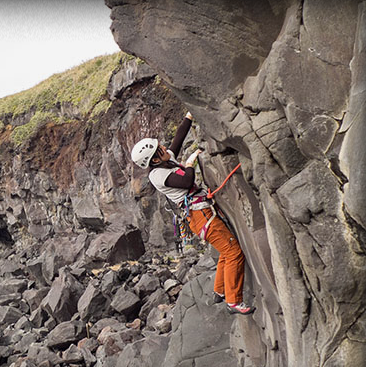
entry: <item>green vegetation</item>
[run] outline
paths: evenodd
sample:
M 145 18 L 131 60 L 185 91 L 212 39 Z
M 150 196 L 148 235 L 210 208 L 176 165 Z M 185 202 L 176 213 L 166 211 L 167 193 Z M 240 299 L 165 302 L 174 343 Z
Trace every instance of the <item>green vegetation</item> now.
M 103 100 L 99 102 L 94 106 L 94 107 L 91 114 L 91 117 L 94 117 L 101 113 L 106 113 L 111 106 L 112 104 L 112 102 L 108 100 Z
M 15 127 L 12 133 L 12 140 L 16 145 L 20 145 L 25 139 L 30 138 L 36 133 L 37 129 L 46 123 L 51 121 L 53 122 L 57 122 L 59 118 L 58 116 L 51 112 L 45 112 L 37 111 L 33 116 L 30 121 L 26 124 L 21 126 Z
M 161 84 L 161 79 L 159 75 L 156 75 L 155 78 L 155 84 L 157 85 Z
M 90 117 L 92 121 L 100 113 L 105 113 L 112 104 L 108 99 L 106 91 L 109 81 L 113 72 L 118 70 L 124 62 L 131 60 L 133 57 L 121 52 L 110 55 L 97 57 L 78 66 L 61 73 L 56 74 L 30 89 L 4 98 L 0 99 L 0 117 L 15 118 L 31 111 L 36 111 L 29 122 L 24 125 L 14 128 L 12 135 L 12 139 L 17 145 L 21 144 L 24 140 L 31 137 L 40 125 L 48 122 L 59 123 L 67 122 L 67 118 L 61 114 L 60 106 L 73 106 L 77 108 L 79 114 L 86 119 Z M 4 124 L 0 125 L 0 132 Z
M 176 134 L 178 127 L 178 125 L 173 121 L 169 121 L 169 122 L 166 128 L 166 136 L 169 140 L 173 139 Z

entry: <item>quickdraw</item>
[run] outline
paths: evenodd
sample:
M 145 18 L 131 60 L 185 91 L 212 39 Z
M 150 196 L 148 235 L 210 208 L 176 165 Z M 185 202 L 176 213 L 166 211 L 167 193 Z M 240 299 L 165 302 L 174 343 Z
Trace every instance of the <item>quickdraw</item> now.
M 170 212 L 173 212 L 173 217 L 174 235 L 179 239 L 176 242 L 177 251 L 179 252 L 183 252 L 183 247 L 190 243 L 192 239 L 192 234 L 189 228 L 189 226 L 185 215 L 180 215 L 175 213 L 175 210 L 172 204 L 168 198 L 166 198 L 167 201 L 170 207 L 170 209 L 168 209 L 165 205 L 165 209 Z

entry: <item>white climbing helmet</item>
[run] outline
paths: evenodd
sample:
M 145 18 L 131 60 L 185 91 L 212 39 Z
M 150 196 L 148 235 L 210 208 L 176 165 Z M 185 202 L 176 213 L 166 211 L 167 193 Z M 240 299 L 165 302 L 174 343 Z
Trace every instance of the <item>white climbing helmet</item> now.
M 132 150 L 131 155 L 132 161 L 142 168 L 145 169 L 149 166 L 149 163 L 152 157 L 156 151 L 158 146 L 158 141 L 157 139 L 149 138 L 145 138 L 136 143 Z

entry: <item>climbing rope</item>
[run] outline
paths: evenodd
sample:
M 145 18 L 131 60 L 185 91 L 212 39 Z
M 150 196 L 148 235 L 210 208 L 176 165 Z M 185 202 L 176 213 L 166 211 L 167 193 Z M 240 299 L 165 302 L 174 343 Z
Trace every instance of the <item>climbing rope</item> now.
M 212 193 L 209 187 L 207 197 L 208 199 L 212 199 L 215 194 L 224 187 L 224 186 L 233 174 L 238 170 L 241 165 L 241 163 L 239 163 L 229 174 L 225 179 L 221 185 L 215 190 Z

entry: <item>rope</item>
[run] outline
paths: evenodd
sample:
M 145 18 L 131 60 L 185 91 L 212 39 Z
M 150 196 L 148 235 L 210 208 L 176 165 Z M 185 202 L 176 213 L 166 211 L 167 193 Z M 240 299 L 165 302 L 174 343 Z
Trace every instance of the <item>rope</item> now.
M 208 188 L 208 192 L 207 197 L 208 199 L 212 199 L 215 194 L 224 187 L 224 186 L 233 174 L 238 170 L 241 165 L 241 163 L 239 163 L 229 174 L 225 179 L 221 185 L 218 188 L 212 192 L 211 192 L 210 188 Z

